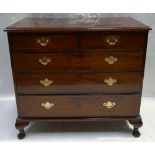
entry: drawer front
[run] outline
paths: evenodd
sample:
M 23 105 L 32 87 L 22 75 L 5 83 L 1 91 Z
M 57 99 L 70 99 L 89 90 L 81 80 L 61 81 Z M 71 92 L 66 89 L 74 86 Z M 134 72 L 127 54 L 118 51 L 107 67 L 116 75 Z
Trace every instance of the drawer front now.
M 21 94 L 66 94 L 85 93 L 135 93 L 139 93 L 141 89 L 142 73 L 138 72 L 110 73 L 70 73 L 58 72 L 60 73 L 42 74 L 19 74 L 15 75 L 17 92 Z
M 108 49 L 125 49 L 140 48 L 144 48 L 145 46 L 145 35 L 142 33 L 134 33 L 130 32 L 132 33 L 124 33 L 118 34 L 120 33 L 102 34 L 97 33 L 89 34 L 85 34 L 81 35 L 80 40 L 80 44 L 81 48 L 91 49 L 98 48 L 103 49 L 101 48 Z
M 136 116 L 139 114 L 140 102 L 140 95 L 66 95 L 68 96 L 62 95 L 60 95 L 55 96 L 19 96 L 18 95 L 17 100 L 19 111 L 19 113 L 21 117 L 97 117 L 112 116 L 110 117 L 117 116 Z
M 32 72 L 37 71 L 39 72 L 44 71 L 65 70 L 97 70 L 110 72 L 113 71 L 138 71 L 143 69 L 143 58 L 144 52 L 140 51 L 134 52 L 77 52 L 79 53 L 71 52 L 67 52 L 47 53 L 31 53 L 13 52 L 14 70 L 17 71 L 27 71 Z
M 58 49 L 64 48 L 68 49 L 73 48 L 75 48 L 77 44 L 77 39 L 75 35 L 67 34 L 55 34 L 51 35 L 43 34 L 16 34 L 11 36 L 11 47 L 14 49 L 42 49 L 40 50 L 47 49 L 55 49 L 60 48 Z

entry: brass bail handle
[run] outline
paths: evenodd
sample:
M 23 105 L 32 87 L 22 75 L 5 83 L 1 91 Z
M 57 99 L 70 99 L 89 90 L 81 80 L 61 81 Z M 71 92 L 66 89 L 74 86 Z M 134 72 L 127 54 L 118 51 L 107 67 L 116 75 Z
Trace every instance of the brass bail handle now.
M 41 105 L 44 109 L 48 110 L 54 107 L 56 105 L 53 103 L 48 101 L 46 102 L 41 104 Z
M 51 86 L 49 85 L 53 84 L 53 81 L 46 78 L 42 80 L 40 80 L 40 84 L 41 84 L 46 87 Z
M 42 65 L 46 65 L 51 62 L 51 58 L 48 58 L 45 56 L 41 58 L 38 58 L 38 62 L 42 64 Z
M 107 63 L 111 65 L 116 63 L 118 60 L 118 58 L 113 56 L 108 56 L 110 57 L 105 57 L 105 59 L 104 59 Z
M 118 38 L 114 36 L 109 36 L 106 38 L 106 42 L 110 45 L 112 46 L 116 45 L 117 42 L 118 44 Z
M 47 46 L 48 42 L 49 44 L 49 38 L 47 37 L 40 37 L 38 38 L 37 39 L 37 43 L 41 46 L 43 47 Z
M 105 83 L 109 86 L 111 86 L 117 83 L 118 82 L 117 79 L 110 77 L 108 79 L 104 79 L 104 83 Z
M 106 101 L 108 102 L 103 102 L 102 105 L 108 109 L 114 108 L 116 105 L 116 103 L 111 101 Z

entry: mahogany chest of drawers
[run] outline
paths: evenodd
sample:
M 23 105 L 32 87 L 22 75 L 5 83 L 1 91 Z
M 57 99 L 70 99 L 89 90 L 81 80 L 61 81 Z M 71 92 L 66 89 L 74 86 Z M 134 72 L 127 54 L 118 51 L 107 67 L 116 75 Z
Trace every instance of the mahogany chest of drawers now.
M 134 126 L 133 135 L 137 137 L 141 136 L 138 130 L 142 125 L 142 120 L 140 116 L 140 109 L 142 89 L 148 33 L 151 28 L 128 16 L 127 18 L 103 18 L 81 19 L 39 19 L 27 18 L 20 21 L 11 26 L 6 28 L 8 36 L 13 74 L 18 114 L 15 126 L 19 131 L 18 138 L 23 139 L 25 136 L 24 128 L 29 124 L 31 120 L 52 121 L 83 121 L 128 120 Z

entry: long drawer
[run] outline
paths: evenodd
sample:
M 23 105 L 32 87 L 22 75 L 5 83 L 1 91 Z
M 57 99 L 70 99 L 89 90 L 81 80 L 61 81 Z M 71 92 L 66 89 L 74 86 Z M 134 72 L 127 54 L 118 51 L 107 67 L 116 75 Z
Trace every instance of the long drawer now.
M 109 117 L 118 116 L 136 116 L 139 114 L 140 100 L 140 95 L 136 95 L 132 94 L 134 95 L 70 95 L 64 96 L 66 95 L 46 96 L 17 96 L 17 101 L 19 109 L 19 113 L 20 117 L 102 117 L 107 116 L 105 117 L 111 116 Z
M 138 71 L 143 69 L 143 58 L 144 52 L 142 51 L 122 52 L 96 52 L 90 51 L 92 52 L 60 52 L 48 53 L 44 52 L 40 53 L 31 53 L 17 52 L 13 52 L 14 71 L 22 71 L 33 72 L 37 71 L 39 72 L 44 71 L 65 70 L 69 71 L 78 70 L 97 70 L 110 72 L 117 71 Z
M 43 74 L 15 74 L 17 92 L 21 94 L 38 94 L 36 93 L 43 94 L 66 94 L 85 93 L 135 93 L 140 92 L 141 88 L 142 77 L 142 73 L 140 72 L 135 72 L 113 73 L 81 73 L 57 72 L 59 73 Z

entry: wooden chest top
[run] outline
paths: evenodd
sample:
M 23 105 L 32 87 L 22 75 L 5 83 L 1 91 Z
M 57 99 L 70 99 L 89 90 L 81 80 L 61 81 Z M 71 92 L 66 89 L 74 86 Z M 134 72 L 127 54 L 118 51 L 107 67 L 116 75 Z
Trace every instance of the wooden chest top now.
M 55 18 L 26 18 L 6 28 L 5 30 L 10 31 L 16 31 L 20 32 L 29 31 L 35 32 L 36 31 L 52 31 L 50 32 L 59 31 L 124 31 L 129 30 L 127 31 L 134 30 L 139 31 L 143 30 L 147 30 L 151 29 L 150 27 L 130 17 L 113 17 L 109 18 L 110 17 L 106 18 Z

